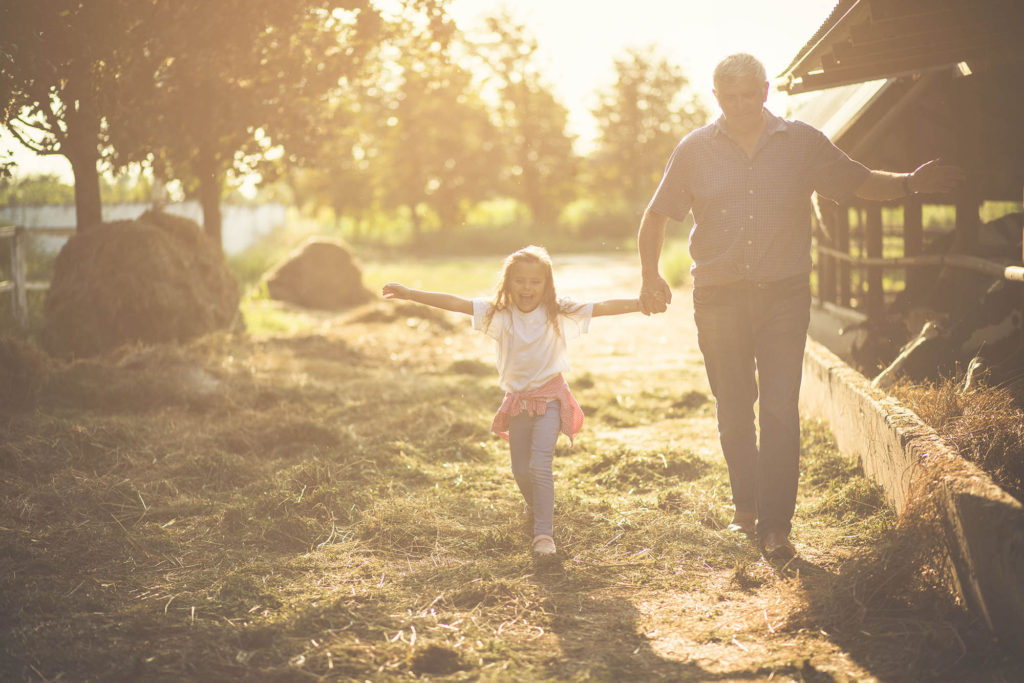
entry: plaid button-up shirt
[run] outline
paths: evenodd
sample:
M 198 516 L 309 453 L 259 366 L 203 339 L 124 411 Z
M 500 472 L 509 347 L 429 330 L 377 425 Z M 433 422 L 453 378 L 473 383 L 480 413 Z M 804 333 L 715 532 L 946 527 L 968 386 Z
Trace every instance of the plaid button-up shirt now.
M 766 127 L 750 158 L 730 136 L 722 118 L 689 134 L 676 146 L 648 209 L 681 222 L 692 209 L 695 221 L 689 237 L 694 287 L 728 284 L 740 281 L 771 282 L 811 271 L 811 195 L 813 191 L 839 202 L 852 196 L 871 172 L 832 144 L 824 134 L 806 123 L 781 119 L 766 111 Z

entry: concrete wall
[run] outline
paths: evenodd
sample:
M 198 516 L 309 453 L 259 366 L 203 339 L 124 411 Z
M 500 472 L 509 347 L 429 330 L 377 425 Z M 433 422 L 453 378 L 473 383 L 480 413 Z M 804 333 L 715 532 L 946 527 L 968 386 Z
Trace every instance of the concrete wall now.
M 942 541 L 950 563 L 952 583 L 973 613 L 978 614 L 998 637 L 1008 643 L 1024 644 L 1024 506 L 992 482 L 989 476 L 959 456 L 938 434 L 898 401 L 871 386 L 868 380 L 819 343 L 809 338 L 805 358 L 800 408 L 805 416 L 817 416 L 829 424 L 842 453 L 859 457 L 866 473 L 882 485 L 894 508 L 901 513 L 907 506 L 912 485 L 937 487 L 945 515 Z

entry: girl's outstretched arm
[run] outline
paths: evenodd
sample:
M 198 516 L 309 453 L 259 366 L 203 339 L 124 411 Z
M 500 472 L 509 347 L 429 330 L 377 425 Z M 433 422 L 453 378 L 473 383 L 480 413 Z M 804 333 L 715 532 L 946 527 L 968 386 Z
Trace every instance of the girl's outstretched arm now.
M 409 288 L 399 283 L 392 282 L 384 285 L 382 292 L 386 299 L 402 299 L 449 311 L 471 315 L 473 314 L 473 305 L 471 300 L 446 293 L 424 291 Z
M 592 317 L 614 315 L 637 312 L 641 312 L 639 299 L 613 299 L 594 303 Z

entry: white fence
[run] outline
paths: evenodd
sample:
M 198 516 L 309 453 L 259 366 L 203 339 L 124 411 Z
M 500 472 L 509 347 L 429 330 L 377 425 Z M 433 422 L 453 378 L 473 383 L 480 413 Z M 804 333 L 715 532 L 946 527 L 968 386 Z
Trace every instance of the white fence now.
M 277 203 L 252 206 L 226 204 L 222 206 L 223 217 L 222 244 L 225 253 L 232 254 L 240 252 L 276 227 L 283 225 L 286 221 L 287 207 Z M 74 205 L 36 205 L 32 206 L 12 206 L 0 207 L 0 225 L 15 225 L 27 228 L 47 227 L 58 228 L 74 228 L 76 224 Z M 134 219 L 150 208 L 150 203 L 105 204 L 102 208 L 103 221 L 126 220 Z M 164 210 L 169 213 L 186 217 L 202 223 L 202 210 L 196 201 L 168 204 Z M 66 238 L 48 236 L 42 238 L 42 244 L 54 251 L 58 250 Z

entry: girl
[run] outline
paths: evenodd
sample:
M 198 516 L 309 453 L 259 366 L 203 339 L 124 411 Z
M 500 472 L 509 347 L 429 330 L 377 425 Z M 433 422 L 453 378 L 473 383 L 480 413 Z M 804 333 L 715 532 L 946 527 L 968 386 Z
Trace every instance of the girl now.
M 514 478 L 533 515 L 533 551 L 542 555 L 553 555 L 556 551 L 552 535 L 554 498 L 552 460 L 559 432 L 565 433 L 572 441 L 582 426 L 583 414 L 562 375 L 569 370 L 566 341 L 588 331 L 591 317 L 640 311 L 638 299 L 623 299 L 581 304 L 556 297 L 551 260 L 545 248 L 530 245 L 510 255 L 505 261 L 500 283 L 493 301 L 462 298 L 451 294 L 416 290 L 397 283 L 384 284 L 383 295 L 390 299 L 405 299 L 441 309 L 473 316 L 472 326 L 496 340 L 499 385 L 506 392 L 491 429 L 509 441 Z

